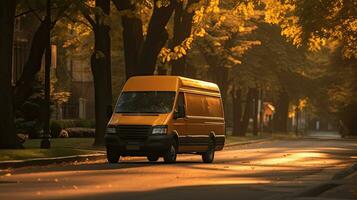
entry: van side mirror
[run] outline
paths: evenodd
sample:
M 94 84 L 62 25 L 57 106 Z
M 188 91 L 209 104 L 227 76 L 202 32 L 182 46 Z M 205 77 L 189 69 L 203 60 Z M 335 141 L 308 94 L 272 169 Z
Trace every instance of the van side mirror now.
M 185 108 L 182 104 L 181 106 L 178 106 L 178 110 L 176 110 L 175 109 L 174 114 L 173 118 L 176 119 L 185 117 Z

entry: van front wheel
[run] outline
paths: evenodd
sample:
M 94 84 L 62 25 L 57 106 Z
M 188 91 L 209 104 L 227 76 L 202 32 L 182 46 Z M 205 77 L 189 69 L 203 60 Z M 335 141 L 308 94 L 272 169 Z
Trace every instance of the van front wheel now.
M 118 163 L 120 158 L 120 154 L 119 153 L 115 148 L 111 147 L 108 147 L 106 148 L 107 156 L 108 163 L 112 164 L 114 163 Z
M 159 156 L 154 155 L 151 155 L 147 156 L 147 159 L 151 162 L 156 162 L 159 158 Z
M 215 151 L 215 149 L 214 140 L 211 138 L 208 145 L 208 150 L 202 154 L 202 159 L 204 163 L 212 163 L 214 159 Z
M 167 163 L 172 163 L 176 162 L 177 152 L 177 144 L 176 140 L 173 140 L 173 141 L 170 147 L 166 153 L 165 152 L 163 159 L 164 157 L 164 162 Z

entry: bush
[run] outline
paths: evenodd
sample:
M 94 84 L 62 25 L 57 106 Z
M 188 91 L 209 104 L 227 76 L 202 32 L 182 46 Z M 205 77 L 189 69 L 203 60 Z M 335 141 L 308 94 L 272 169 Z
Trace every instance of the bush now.
M 76 127 L 87 128 L 95 128 L 95 121 L 93 120 L 77 120 L 75 121 Z
M 42 129 L 42 128 L 37 121 L 33 120 L 26 121 L 25 119 L 21 118 L 16 118 L 15 120 L 16 132 L 22 134 L 28 135 L 28 137 L 32 139 L 40 137 L 40 133 Z
M 78 138 L 79 137 L 94 137 L 95 133 L 95 129 L 89 128 L 81 128 L 78 127 L 74 128 L 66 128 L 67 134 L 68 132 L 68 137 L 72 138 L 74 137 Z
M 95 123 L 94 120 L 52 120 L 51 123 L 50 127 L 51 131 L 51 135 L 53 138 L 57 138 L 59 136 L 62 129 L 79 127 L 82 128 L 93 128 L 95 127 Z

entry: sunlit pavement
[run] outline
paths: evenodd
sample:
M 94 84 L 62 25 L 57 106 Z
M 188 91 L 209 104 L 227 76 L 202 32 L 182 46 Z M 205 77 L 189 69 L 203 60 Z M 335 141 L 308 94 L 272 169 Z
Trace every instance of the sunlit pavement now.
M 104 160 L 93 162 L 66 164 L 1 171 L 0 184 L 0 199 L 121 199 L 148 199 L 152 200 L 169 199 L 253 199 L 277 199 L 281 196 L 297 193 L 313 185 L 329 179 L 338 171 L 352 164 L 357 161 L 357 140 L 323 139 L 302 139 L 298 140 L 276 140 L 255 144 L 244 145 L 227 148 L 223 151 L 216 153 L 215 164 L 203 164 L 199 155 L 180 155 L 176 164 L 163 164 L 161 159 L 159 163 L 148 163 L 144 158 L 125 158 L 120 161 L 123 163 L 110 165 Z

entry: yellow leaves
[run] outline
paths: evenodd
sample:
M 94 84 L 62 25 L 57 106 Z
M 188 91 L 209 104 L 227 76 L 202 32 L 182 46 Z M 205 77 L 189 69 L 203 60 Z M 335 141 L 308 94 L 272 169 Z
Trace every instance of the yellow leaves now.
M 195 30 L 195 36 L 202 37 L 204 37 L 206 33 L 205 29 L 201 28 L 197 29 L 199 30 Z
M 218 47 L 222 46 L 222 44 L 221 43 L 217 41 L 213 41 L 213 46 Z
M 311 34 L 310 38 L 309 39 L 309 50 L 312 51 L 317 51 L 321 49 L 321 46 L 324 46 L 326 43 L 326 39 L 324 38 L 319 37 L 314 34 Z
M 345 45 L 343 49 L 343 55 L 347 58 L 351 58 L 353 57 L 357 59 L 357 43 L 356 45 L 357 39 L 355 34 L 348 34 L 350 35 L 345 34 L 343 40 L 344 38 Z M 352 33 L 356 33 L 357 31 L 357 19 L 346 19 L 343 24 L 343 25 L 347 30 L 347 32 Z
M 302 98 L 304 99 L 299 99 L 298 107 L 300 110 L 306 107 L 308 102 L 308 98 Z
M 53 101 L 58 105 L 68 102 L 69 98 L 70 98 L 71 94 L 70 92 L 55 92 L 51 93 L 51 100 Z M 59 181 L 57 180 L 59 179 L 55 179 L 55 182 Z
M 201 9 L 196 10 L 194 15 L 192 19 L 192 23 L 194 24 L 198 24 L 202 21 L 204 14 L 204 12 L 205 10 L 203 6 L 201 7 L 199 8 Z
M 162 2 L 161 1 L 157 1 L 156 3 L 156 7 L 159 8 L 163 7 L 162 6 Z
M 241 56 L 248 50 L 254 46 L 261 45 L 261 42 L 259 41 L 243 41 L 241 42 L 237 45 L 231 48 L 230 47 L 230 51 L 237 55 L 237 56 Z
M 77 50 L 75 49 L 81 45 L 79 44 L 83 44 L 83 41 L 87 40 L 92 36 L 92 32 L 91 28 L 82 23 L 76 22 L 78 23 L 68 23 L 63 26 L 69 30 L 65 31 L 67 32 L 61 33 L 61 40 L 63 40 L 62 48 L 73 48 L 73 50 Z
M 290 40 L 291 40 L 294 45 L 299 46 L 301 45 L 302 41 L 301 37 L 302 33 L 302 29 L 300 25 L 299 24 L 299 17 L 295 15 L 294 14 L 296 6 L 293 3 L 289 2 L 282 3 L 281 1 L 277 0 L 266 0 L 265 3 L 265 22 L 272 24 L 276 24 L 280 26 L 282 28 L 281 35 L 285 36 Z
M 160 0 L 156 1 L 156 4 L 155 4 L 157 8 L 166 7 L 170 5 L 170 1 L 168 0 Z
M 88 0 L 86 1 L 85 2 L 85 3 L 88 7 L 93 8 L 95 8 L 95 0 Z
M 236 14 L 243 16 L 243 18 L 247 20 L 248 19 L 255 15 L 254 4 L 251 2 L 244 2 L 240 3 L 234 8 L 233 13 L 234 15 L 238 15 Z
M 241 61 L 231 56 L 228 56 L 227 59 L 229 61 L 236 65 L 239 64 L 241 64 Z
M 294 118 L 296 115 L 296 109 L 298 109 L 300 111 L 307 107 L 308 103 L 308 99 L 309 98 L 306 97 L 298 99 L 298 102 L 290 108 L 292 109 L 290 110 L 289 111 L 289 115 L 288 113 L 289 118 Z
M 160 58 L 162 63 L 173 61 L 171 60 L 176 60 L 183 57 L 183 56 L 187 55 L 188 50 L 192 48 L 191 47 L 193 41 L 193 37 L 191 36 L 187 38 L 179 45 L 174 47 L 172 51 L 171 49 L 165 47 L 161 49 L 159 56 Z

